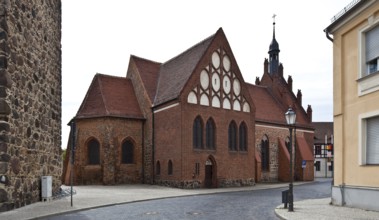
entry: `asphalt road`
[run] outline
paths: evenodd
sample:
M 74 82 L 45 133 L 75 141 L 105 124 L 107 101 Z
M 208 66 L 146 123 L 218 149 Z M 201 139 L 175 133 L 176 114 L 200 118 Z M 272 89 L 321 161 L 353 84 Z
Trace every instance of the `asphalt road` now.
M 163 220 L 196 219 L 216 220 L 231 219 L 241 220 L 250 219 L 264 220 L 279 219 L 275 216 L 274 209 L 281 204 L 281 192 L 288 188 L 277 188 L 279 189 L 257 190 L 245 192 L 234 192 L 173 198 L 161 199 L 139 202 L 130 203 L 94 209 L 56 216 L 45 218 L 43 219 L 60 220 L 118 220 L 122 219 L 129 220 L 142 220 L 146 219 Z M 331 197 L 331 180 L 323 180 L 312 183 L 310 183 L 294 187 L 294 201 L 300 200 Z

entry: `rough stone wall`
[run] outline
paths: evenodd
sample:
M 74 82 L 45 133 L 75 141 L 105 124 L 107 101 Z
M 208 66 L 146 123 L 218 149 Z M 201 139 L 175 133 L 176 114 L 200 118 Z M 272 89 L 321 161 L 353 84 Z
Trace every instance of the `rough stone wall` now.
M 53 191 L 58 190 L 61 184 L 60 178 L 62 161 L 61 156 L 61 1 L 57 0 L 0 0 L 0 211 L 5 211 L 36 202 L 41 201 L 41 176 L 53 176 Z
M 279 140 L 283 140 L 284 143 L 286 139 L 289 135 L 289 130 L 285 127 L 264 125 L 265 124 L 260 124 L 256 126 L 256 145 L 257 153 L 261 153 L 261 141 L 264 135 L 268 136 L 270 149 L 269 154 L 270 162 L 269 167 L 269 171 L 262 171 L 260 178 L 256 181 L 267 182 L 288 181 L 290 180 L 289 167 L 289 158 L 286 157 L 284 151 L 286 148 L 282 149 L 279 145 Z M 296 151 L 293 153 L 295 165 L 294 174 L 295 180 L 302 180 L 306 181 L 313 180 L 313 165 L 311 165 L 312 169 L 306 169 L 304 175 L 301 167 L 302 161 L 300 154 L 297 143 L 295 147 Z M 308 146 L 314 142 L 310 142 L 313 133 L 304 132 L 297 130 L 295 135 L 305 137 L 307 138 Z M 313 164 L 313 161 L 309 161 L 309 164 Z
M 170 187 L 186 189 L 198 189 L 202 187 L 203 185 L 202 181 L 198 180 L 176 181 L 178 180 L 161 180 L 157 179 L 155 183 L 159 185 Z M 249 178 L 247 179 L 220 179 L 218 182 L 218 186 L 216 187 L 226 188 L 231 187 L 235 187 L 254 186 L 255 182 L 254 178 Z
M 259 181 L 264 182 L 274 182 L 278 181 L 279 169 L 279 161 L 282 156 L 280 153 L 279 148 L 278 138 L 284 140 L 289 136 L 289 131 L 285 128 L 277 127 L 266 125 L 262 125 L 260 124 L 256 126 L 256 139 L 255 143 L 257 151 L 257 153 L 261 154 L 261 141 L 264 135 L 267 135 L 269 142 L 269 171 L 262 171 Z

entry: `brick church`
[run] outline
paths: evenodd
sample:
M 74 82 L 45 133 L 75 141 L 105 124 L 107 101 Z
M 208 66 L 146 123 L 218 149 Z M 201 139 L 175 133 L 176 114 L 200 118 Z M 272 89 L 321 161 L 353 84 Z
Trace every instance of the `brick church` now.
M 273 38 L 269 50 L 269 60 L 265 59 L 263 77 L 256 79 L 255 85 L 245 82 L 226 37 L 221 28 L 213 35 L 166 62 L 161 63 L 131 55 L 126 77 L 96 74 L 76 115 L 70 123 L 76 125 L 70 135 L 64 164 L 62 180 L 66 184 L 70 184 L 70 170 L 73 171 L 74 184 L 106 184 L 148 183 L 183 188 L 249 186 L 261 181 L 268 182 L 289 181 L 289 132 L 284 115 L 290 105 L 297 115 L 296 132 L 294 136 L 295 178 L 299 180 L 313 180 L 313 155 L 312 151 L 314 131 L 311 125 L 312 119 L 312 111 L 310 105 L 306 111 L 302 106 L 302 94 L 299 90 L 296 96 L 292 91 L 292 80 L 289 75 L 287 82 L 283 77 L 283 66 L 279 62 L 279 45 L 276 40 L 274 27 Z M 75 164 L 70 164 L 70 155 L 74 145 Z

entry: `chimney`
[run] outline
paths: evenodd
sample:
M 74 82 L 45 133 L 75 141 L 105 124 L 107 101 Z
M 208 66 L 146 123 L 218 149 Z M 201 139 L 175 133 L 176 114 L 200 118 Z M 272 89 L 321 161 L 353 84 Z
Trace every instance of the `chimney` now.
M 290 90 L 291 91 L 292 91 L 292 87 L 293 81 L 291 76 L 289 74 L 288 78 L 287 83 Z
M 255 85 L 259 85 L 260 84 L 260 80 L 258 76 L 257 78 L 256 76 Z
M 310 122 L 312 122 L 312 110 L 311 105 L 308 105 L 307 112 L 308 117 Z
M 280 63 L 279 68 L 279 74 L 282 78 L 283 76 L 283 67 L 282 63 Z
M 300 89 L 298 89 L 297 96 L 297 101 L 301 107 L 302 104 L 302 94 Z
M 268 74 L 268 66 L 269 62 L 268 64 L 268 60 L 269 59 L 265 58 L 264 63 L 264 74 Z

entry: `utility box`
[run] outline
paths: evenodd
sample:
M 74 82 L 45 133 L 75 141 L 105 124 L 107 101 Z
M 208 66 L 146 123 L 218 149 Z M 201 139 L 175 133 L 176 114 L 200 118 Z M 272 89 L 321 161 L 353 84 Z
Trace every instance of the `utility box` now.
M 287 208 L 288 200 L 288 196 L 289 190 L 285 190 L 283 191 L 282 192 L 282 203 L 284 203 L 284 208 Z
M 52 197 L 52 176 L 43 176 L 41 177 L 42 185 L 41 183 L 42 189 L 42 201 L 47 201 L 51 199 Z

